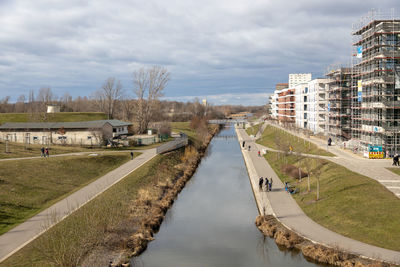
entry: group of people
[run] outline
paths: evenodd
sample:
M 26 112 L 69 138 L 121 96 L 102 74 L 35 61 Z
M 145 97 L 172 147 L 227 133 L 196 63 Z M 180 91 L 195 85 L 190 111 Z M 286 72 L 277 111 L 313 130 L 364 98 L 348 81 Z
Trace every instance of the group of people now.
M 46 147 L 47 148 L 43 147 L 41 149 L 41 157 L 49 157 L 49 149 Z
M 261 190 L 265 188 L 267 192 L 272 190 L 272 187 L 273 181 L 272 176 L 269 180 L 266 176 L 265 180 L 263 177 L 260 177 L 259 180 L 259 187 Z

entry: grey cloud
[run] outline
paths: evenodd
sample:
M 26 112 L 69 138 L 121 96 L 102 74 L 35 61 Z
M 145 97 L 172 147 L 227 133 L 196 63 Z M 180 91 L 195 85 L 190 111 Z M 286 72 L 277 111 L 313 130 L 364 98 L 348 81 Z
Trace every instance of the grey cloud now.
M 53 87 L 60 96 L 67 90 L 82 95 L 90 95 L 108 76 L 115 76 L 123 81 L 124 87 L 129 90 L 132 86 L 132 72 L 140 66 L 158 64 L 167 66 L 172 74 L 172 80 L 166 91 L 168 97 L 203 94 L 262 93 L 272 89 L 275 83 L 286 81 L 289 72 L 311 72 L 321 76 L 326 66 L 336 62 L 349 60 L 351 48 L 351 24 L 376 5 L 376 1 L 366 0 L 347 1 L 343 0 L 333 1 L 308 0 L 290 1 L 245 0 L 165 1 L 158 0 L 142 1 L 83 1 L 17 0 L 13 1 L 0 1 L 0 72 L 0 94 L 5 95 L 14 90 L 14 97 L 29 89 L 36 89 L 45 84 Z M 379 2 L 379 7 L 384 10 L 396 6 L 396 1 L 383 0 Z

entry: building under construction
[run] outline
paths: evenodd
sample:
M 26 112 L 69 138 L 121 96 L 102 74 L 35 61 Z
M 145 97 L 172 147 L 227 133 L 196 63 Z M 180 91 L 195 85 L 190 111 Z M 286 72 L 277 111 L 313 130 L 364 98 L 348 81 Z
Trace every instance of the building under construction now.
M 353 140 L 357 140 L 364 151 L 370 146 L 382 146 L 384 152 L 388 155 L 392 155 L 400 152 L 400 137 L 399 133 L 400 111 L 400 83 L 399 79 L 400 65 L 400 21 L 399 16 L 395 17 L 393 10 L 392 14 L 388 15 L 372 12 L 358 23 L 353 25 L 353 45 L 354 49 L 351 88 L 351 134 Z
M 325 75 L 328 77 L 327 107 L 326 132 L 336 140 L 345 141 L 349 140 L 351 137 L 351 77 L 352 72 L 350 67 L 332 67 L 330 71 Z

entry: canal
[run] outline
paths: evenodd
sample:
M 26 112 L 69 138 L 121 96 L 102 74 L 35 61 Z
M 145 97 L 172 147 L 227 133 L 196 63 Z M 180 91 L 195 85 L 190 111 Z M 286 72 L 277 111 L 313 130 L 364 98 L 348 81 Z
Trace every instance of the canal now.
M 206 155 L 193 176 L 168 212 L 159 232 L 155 236 L 155 240 L 149 243 L 147 250 L 140 256 L 131 260 L 132 266 L 255 266 L 318 266 L 305 260 L 299 252 L 280 249 L 272 238 L 265 238 L 257 228 L 254 223 L 258 213 L 242 156 L 235 132 L 233 127 L 227 127 L 218 134 L 211 142 Z

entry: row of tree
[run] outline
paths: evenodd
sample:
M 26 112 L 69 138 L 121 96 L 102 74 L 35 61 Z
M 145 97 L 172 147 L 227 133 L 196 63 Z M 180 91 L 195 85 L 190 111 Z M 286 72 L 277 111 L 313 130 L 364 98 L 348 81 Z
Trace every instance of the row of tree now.
M 170 74 L 165 67 L 157 66 L 146 68 L 140 68 L 133 73 L 133 88 L 130 92 L 123 89 L 121 82 L 113 77 L 108 78 L 100 88 L 94 92 L 90 97 L 84 96 L 73 98 L 69 93 L 65 93 L 62 97 L 57 97 L 50 87 L 41 88 L 35 95 L 35 91 L 30 90 L 28 96 L 20 95 L 16 103 L 10 103 L 10 97 L 6 97 L 0 100 L 0 112 L 5 113 L 26 113 L 37 114 L 46 112 L 46 106 L 50 104 L 59 105 L 64 112 L 104 112 L 109 119 L 119 119 L 134 122 L 137 133 L 144 133 L 148 127 L 150 122 L 169 121 L 186 121 L 191 120 L 193 116 L 201 117 L 205 116 L 211 119 L 216 119 L 225 118 L 228 114 L 244 111 L 257 112 L 261 107 L 249 107 L 225 105 L 221 106 L 204 105 L 197 99 L 193 102 L 184 103 L 175 101 L 161 101 L 160 99 L 163 95 L 164 90 L 170 79 Z M 44 116 L 32 116 L 33 120 L 43 120 Z M 134 98 L 130 96 L 133 92 Z

